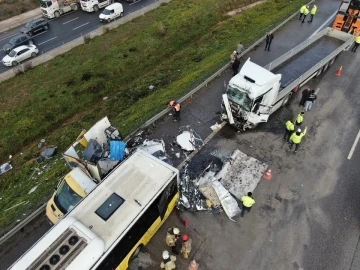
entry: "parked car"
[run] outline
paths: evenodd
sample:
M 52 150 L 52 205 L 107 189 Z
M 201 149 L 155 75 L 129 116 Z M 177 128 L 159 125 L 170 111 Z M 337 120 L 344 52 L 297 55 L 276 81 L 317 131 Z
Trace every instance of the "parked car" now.
M 38 49 L 35 45 L 23 45 L 13 49 L 10 53 L 3 58 L 2 61 L 5 66 L 13 66 L 17 65 L 21 62 L 29 58 L 34 57 L 38 54 L 39 50 Z
M 21 34 L 12 38 L 8 43 L 3 46 L 3 49 L 6 54 L 10 53 L 13 49 L 22 45 L 33 45 L 33 38 L 26 34 Z
M 25 24 L 25 26 L 21 28 L 20 32 L 24 34 L 28 34 L 30 36 L 34 35 L 35 33 L 40 31 L 49 29 L 49 24 L 45 19 L 41 18 L 37 19 L 35 19 Z
M 122 17 L 123 15 L 123 8 L 122 4 L 118 3 L 114 3 L 106 7 L 103 11 L 99 16 L 100 21 L 103 22 L 109 22 L 117 18 L 118 17 Z

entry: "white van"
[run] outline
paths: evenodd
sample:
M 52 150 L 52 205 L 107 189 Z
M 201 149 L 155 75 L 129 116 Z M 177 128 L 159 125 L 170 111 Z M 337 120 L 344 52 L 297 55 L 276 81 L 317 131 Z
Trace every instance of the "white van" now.
M 118 3 L 114 3 L 106 7 L 103 11 L 99 16 L 100 21 L 103 22 L 110 22 L 110 21 L 115 19 L 118 17 L 122 17 L 123 15 L 123 8 L 122 4 Z

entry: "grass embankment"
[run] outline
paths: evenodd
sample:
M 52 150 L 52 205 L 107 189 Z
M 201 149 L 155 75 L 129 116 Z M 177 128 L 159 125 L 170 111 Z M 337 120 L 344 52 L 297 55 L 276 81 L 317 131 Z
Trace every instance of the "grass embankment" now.
M 16 16 L 31 10 L 38 8 L 40 8 L 40 5 L 38 0 L 0 0 L 0 21 L 8 19 L 14 16 Z
M 181 96 L 227 62 L 230 54 L 240 40 L 248 46 L 291 14 L 305 1 L 272 0 L 234 17 L 224 16 L 226 12 L 242 6 L 244 0 L 209 0 L 205 1 L 191 0 L 173 0 L 173 1 L 146 15 L 116 29 L 43 65 L 0 85 L 1 96 L 0 119 L 2 126 L 0 133 L 0 156 L 3 161 L 9 154 L 24 153 L 23 155 L 15 155 L 14 169 L 0 177 L 0 228 L 4 229 L 26 211 L 30 211 L 46 201 L 58 179 L 67 169 L 63 162 L 55 164 L 51 170 L 32 180 L 27 180 L 35 166 L 33 159 L 40 152 L 36 145 L 40 138 L 45 137 L 49 143 L 56 144 L 61 151 L 71 143 L 83 128 L 88 128 L 105 115 L 125 134 L 128 134 L 142 123 L 165 107 L 169 99 Z M 29 200 L 28 204 L 4 212 L 8 207 L 25 200 Z M 29 195 L 26 193 L 35 185 L 34 181 L 41 183 L 35 192 Z M 149 90 L 149 85 L 155 85 L 155 90 Z M 102 100 L 106 95 L 108 100 Z

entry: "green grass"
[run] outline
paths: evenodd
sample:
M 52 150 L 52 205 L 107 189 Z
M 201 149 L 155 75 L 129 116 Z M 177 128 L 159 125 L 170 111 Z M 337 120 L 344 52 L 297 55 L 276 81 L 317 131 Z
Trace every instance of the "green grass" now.
M 88 128 L 104 116 L 108 116 L 111 122 L 121 130 L 124 135 L 128 134 L 152 116 L 163 109 L 171 98 L 177 98 L 184 94 L 229 61 L 229 56 L 240 40 L 246 45 L 249 45 L 297 10 L 304 0 L 297 0 L 290 2 L 286 0 L 271 0 L 234 17 L 227 17 L 225 13 L 244 4 L 244 0 L 209 0 L 205 1 L 191 0 L 173 0 L 150 13 L 109 32 L 45 64 L 5 82 L 0 85 L 2 99 L 0 109 L 0 119 L 2 126 L 0 133 L 0 157 L 6 157 L 10 154 L 14 155 L 13 170 L 0 177 L 0 227 L 3 231 L 25 212 L 29 212 L 47 200 L 58 179 L 67 169 L 63 162 L 55 164 L 51 170 L 37 177 L 36 181 L 41 184 L 33 194 L 27 194 L 34 184 L 28 179 L 35 165 L 33 160 L 40 153 L 37 144 L 40 139 L 45 138 L 49 144 L 56 144 L 61 151 L 71 144 L 82 128 Z M 29 200 L 28 204 L 3 212 L 9 207 L 24 200 Z M 149 85 L 154 85 L 155 89 L 149 91 Z M 106 95 L 108 100 L 102 100 Z
M 38 0 L 1 0 L 0 3 L 0 21 L 8 19 L 14 16 L 16 16 L 31 10 L 38 8 L 40 8 L 40 5 Z

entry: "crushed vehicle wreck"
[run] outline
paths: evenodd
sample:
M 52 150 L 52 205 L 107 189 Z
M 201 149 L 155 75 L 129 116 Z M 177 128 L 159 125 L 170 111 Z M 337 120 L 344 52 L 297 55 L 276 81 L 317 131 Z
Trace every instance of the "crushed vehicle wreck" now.
M 227 215 L 232 221 L 241 211 L 239 206 L 240 198 L 248 192 L 253 192 L 267 167 L 266 164 L 254 158 L 250 157 L 236 149 L 224 164 L 220 157 L 199 155 L 195 156 L 193 160 L 185 166 L 181 173 L 179 186 L 180 198 L 177 205 L 178 209 L 183 210 L 195 211 L 206 210 L 223 209 Z M 206 168 L 203 164 L 207 164 Z

